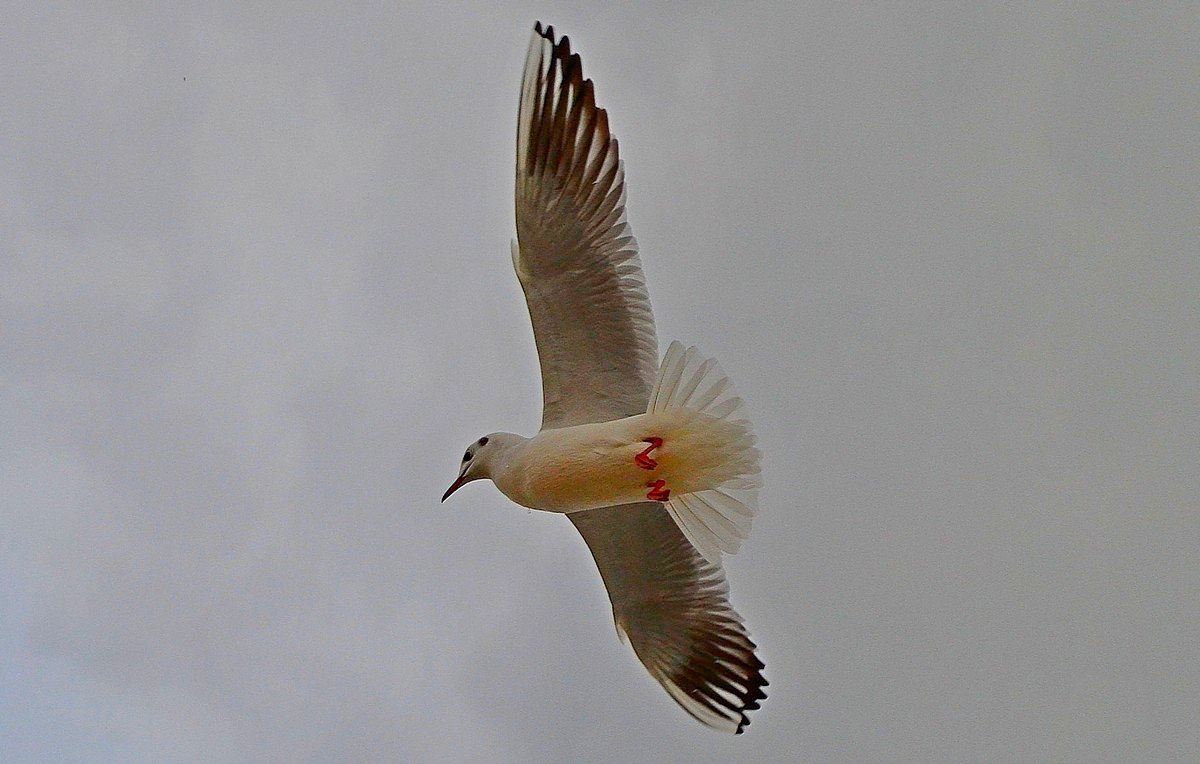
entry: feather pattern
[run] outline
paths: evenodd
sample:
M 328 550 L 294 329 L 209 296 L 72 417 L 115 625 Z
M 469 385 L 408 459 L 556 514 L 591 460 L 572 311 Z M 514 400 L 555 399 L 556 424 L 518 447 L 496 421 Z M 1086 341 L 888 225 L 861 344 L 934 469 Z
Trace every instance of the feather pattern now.
M 607 113 L 596 106 L 592 81 L 583 78 L 581 61 L 565 36 L 556 42 L 553 29 L 537 25 L 531 42 L 523 78 L 519 111 L 516 162 L 516 217 L 518 241 L 513 250 L 514 267 L 525 293 L 539 354 L 543 386 L 543 429 L 643 414 L 657 368 L 657 338 L 635 239 L 626 219 L 624 174 L 616 138 L 609 129 Z
M 687 541 L 659 503 L 648 502 L 576 512 L 568 515 L 583 536 L 594 557 L 612 601 L 615 623 L 648 671 L 683 709 L 702 723 L 722 731 L 741 733 L 750 721 L 746 713 L 759 707 L 768 683 L 762 673 L 764 667 L 741 619 L 728 603 L 728 588 L 722 568 L 705 560 Z

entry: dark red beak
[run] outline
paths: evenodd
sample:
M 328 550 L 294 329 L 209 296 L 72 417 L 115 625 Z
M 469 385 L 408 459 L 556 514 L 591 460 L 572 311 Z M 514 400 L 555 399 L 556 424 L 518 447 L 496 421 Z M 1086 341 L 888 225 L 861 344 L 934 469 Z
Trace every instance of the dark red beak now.
M 465 475 L 460 475 L 445 492 L 441 500 L 443 503 L 454 492 L 467 482 Z

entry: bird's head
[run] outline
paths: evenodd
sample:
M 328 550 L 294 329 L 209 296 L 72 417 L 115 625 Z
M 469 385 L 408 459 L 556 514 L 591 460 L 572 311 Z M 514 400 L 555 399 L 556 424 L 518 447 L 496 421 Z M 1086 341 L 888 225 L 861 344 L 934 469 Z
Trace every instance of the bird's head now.
M 442 503 L 453 493 L 464 485 L 475 480 L 492 477 L 503 455 L 507 453 L 508 447 L 517 441 L 525 439 L 509 433 L 492 433 L 477 440 L 468 446 L 463 456 L 458 478 L 454 481 L 442 497 Z

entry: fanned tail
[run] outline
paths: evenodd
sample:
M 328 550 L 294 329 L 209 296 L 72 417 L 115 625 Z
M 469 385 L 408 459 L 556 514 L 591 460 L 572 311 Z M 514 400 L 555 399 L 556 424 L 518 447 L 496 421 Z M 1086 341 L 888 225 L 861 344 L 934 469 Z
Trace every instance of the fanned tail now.
M 715 359 L 702 357 L 696 347 L 683 348 L 681 342 L 673 341 L 666 352 L 650 400 L 649 413 L 672 409 L 685 409 L 698 415 L 697 419 L 712 431 L 711 451 L 720 458 L 724 480 L 710 489 L 675 495 L 666 502 L 667 510 L 691 544 L 710 562 L 720 564 L 721 552 L 734 554 L 748 535 L 757 506 L 757 490 L 761 483 L 760 457 L 751 425 L 746 417 L 744 403 Z

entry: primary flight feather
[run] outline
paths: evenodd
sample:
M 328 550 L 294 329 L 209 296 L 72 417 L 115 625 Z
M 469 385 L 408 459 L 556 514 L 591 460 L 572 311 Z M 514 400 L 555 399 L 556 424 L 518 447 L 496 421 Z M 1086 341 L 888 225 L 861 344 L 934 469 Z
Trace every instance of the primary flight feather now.
M 537 23 L 526 58 L 518 115 L 515 198 L 517 237 L 511 259 L 527 300 L 540 360 L 544 402 L 542 428 L 532 439 L 509 433 L 490 433 L 467 448 L 458 476 L 442 500 L 468 482 L 488 477 L 510 499 L 528 508 L 565 513 L 588 543 L 610 597 L 616 625 L 647 669 L 683 709 L 709 727 L 740 734 L 765 695 L 761 661 L 738 614 L 731 608 L 720 555 L 735 552 L 749 533 L 760 483 L 759 453 L 741 401 L 717 363 L 674 341 L 659 365 L 655 327 L 635 241 L 626 219 L 624 174 L 617 141 L 568 40 Z

